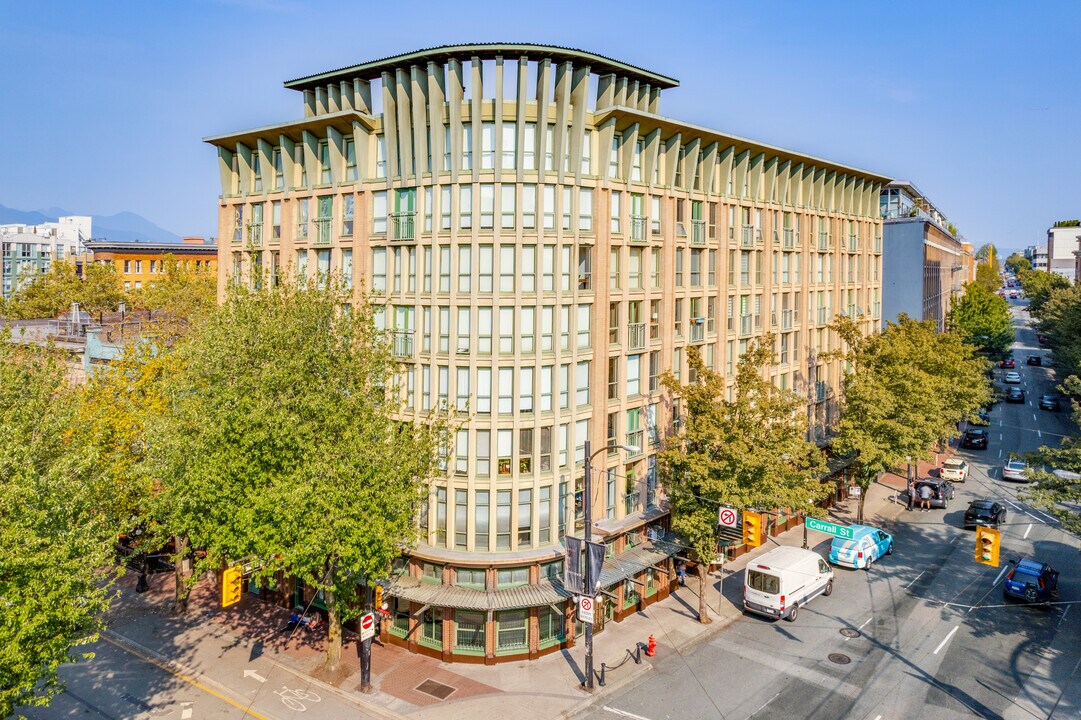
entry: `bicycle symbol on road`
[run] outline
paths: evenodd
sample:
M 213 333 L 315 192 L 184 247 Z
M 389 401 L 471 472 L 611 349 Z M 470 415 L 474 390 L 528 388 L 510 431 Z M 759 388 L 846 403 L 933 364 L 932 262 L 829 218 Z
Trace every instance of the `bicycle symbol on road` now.
M 309 690 L 295 689 L 297 690 L 290 690 L 284 685 L 281 690 L 274 692 L 279 695 L 284 705 L 289 708 L 300 712 L 304 712 L 306 707 L 303 701 L 313 702 L 320 702 L 321 699 L 319 695 Z

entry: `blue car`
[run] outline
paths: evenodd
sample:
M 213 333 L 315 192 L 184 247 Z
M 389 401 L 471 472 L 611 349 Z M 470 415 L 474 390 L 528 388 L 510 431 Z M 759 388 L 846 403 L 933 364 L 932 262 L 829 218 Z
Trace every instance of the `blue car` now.
M 850 539 L 835 537 L 832 542 L 829 559 L 832 564 L 859 569 L 867 569 L 873 561 L 882 556 L 892 554 L 893 550 L 893 537 L 888 533 L 872 526 L 858 525 L 850 525 L 854 535 Z
M 1016 599 L 1023 600 L 1029 603 L 1048 603 L 1057 595 L 1057 586 L 1059 573 L 1046 563 L 1029 559 L 1022 559 L 1017 562 L 1004 581 L 1003 591 L 1004 599 Z

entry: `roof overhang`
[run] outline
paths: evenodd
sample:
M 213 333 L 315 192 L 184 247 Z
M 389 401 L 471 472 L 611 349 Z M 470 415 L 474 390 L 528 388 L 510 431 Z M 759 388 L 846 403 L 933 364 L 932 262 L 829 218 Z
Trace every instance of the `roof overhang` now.
M 325 138 L 327 127 L 332 127 L 344 134 L 352 134 L 353 124 L 358 123 L 369 129 L 376 129 L 376 119 L 370 115 L 353 110 L 335 112 L 277 124 L 264 126 L 235 132 L 205 137 L 203 141 L 212 145 L 233 149 L 239 142 L 251 147 L 261 138 L 274 137 L 283 135 L 297 142 L 301 142 L 305 130 Z
M 383 72 L 410 65 L 426 64 L 430 62 L 442 64 L 452 59 L 467 61 L 474 57 L 482 59 L 493 59 L 497 57 L 527 57 L 539 59 L 549 59 L 555 62 L 571 62 L 577 66 L 588 65 L 591 71 L 600 74 L 614 74 L 661 88 L 679 87 L 679 80 L 591 52 L 565 47 L 523 43 L 476 43 L 472 44 L 438 46 L 396 55 L 286 81 L 284 85 L 287 89 L 303 90 L 326 84 L 355 78 L 366 79 L 378 79 Z

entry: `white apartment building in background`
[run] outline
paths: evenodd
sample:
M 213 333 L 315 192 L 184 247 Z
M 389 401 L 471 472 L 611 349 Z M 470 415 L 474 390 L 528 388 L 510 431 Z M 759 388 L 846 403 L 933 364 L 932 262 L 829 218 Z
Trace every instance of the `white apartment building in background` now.
M 1046 252 L 1047 266 L 1035 268 L 1049 271 L 1064 277 L 1073 282 L 1075 278 L 1075 253 L 1078 249 L 1081 236 L 1081 227 L 1076 224 L 1069 224 L 1057 223 L 1047 230 Z
M 51 263 L 55 261 L 73 261 L 81 257 L 86 251 L 86 243 L 91 239 L 92 221 L 91 216 L 64 216 L 53 222 L 47 222 L 36 225 L 18 224 L 0 224 L 0 241 L 2 245 L 2 296 L 7 299 L 16 290 L 21 279 L 48 272 Z
M 384 625 L 384 640 L 447 661 L 498 662 L 537 657 L 575 643 L 574 603 L 560 583 L 564 537 L 584 530 L 582 477 L 586 441 L 601 452 L 594 461 L 592 536 L 608 548 L 596 629 L 642 609 L 670 591 L 677 547 L 662 541 L 669 521 L 656 459 L 664 436 L 680 431 L 684 408 L 659 380 L 669 370 L 682 382 L 696 381 L 687 357 L 692 348 L 733 387 L 735 365 L 751 341 L 772 333 L 778 363 L 771 380 L 806 397 L 816 440 L 835 422 L 842 363 L 830 354 L 840 342 L 828 326 L 839 313 L 855 317 L 869 334 L 881 320 L 882 222 L 878 197 L 887 177 L 661 115 L 661 95 L 679 86 L 678 80 L 587 51 L 539 45 L 479 44 L 431 48 L 289 81 L 304 109 L 301 119 L 206 138 L 217 150 L 220 175 L 218 265 L 220 294 L 229 284 L 340 273 L 350 288 L 367 288 L 388 303 L 384 323 L 401 364 L 405 413 L 420 418 L 446 403 L 468 414 L 419 518 L 420 541 L 400 563 L 401 576 L 386 588 L 392 620 Z M 290 604 L 320 603 L 312 589 L 296 584 Z

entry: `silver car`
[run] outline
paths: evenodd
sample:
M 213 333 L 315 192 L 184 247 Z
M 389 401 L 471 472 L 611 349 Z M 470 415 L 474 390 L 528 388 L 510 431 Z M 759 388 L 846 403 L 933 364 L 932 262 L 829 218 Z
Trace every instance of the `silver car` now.
M 1027 462 L 1016 459 L 1011 459 L 1003 466 L 1002 475 L 1003 480 L 1018 482 L 1028 482 L 1027 471 Z

